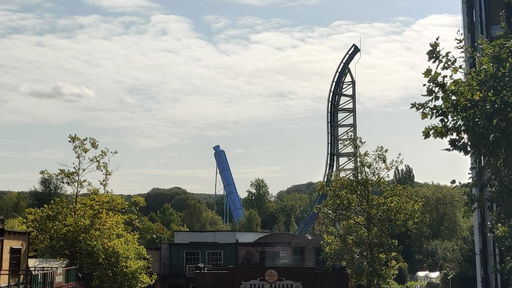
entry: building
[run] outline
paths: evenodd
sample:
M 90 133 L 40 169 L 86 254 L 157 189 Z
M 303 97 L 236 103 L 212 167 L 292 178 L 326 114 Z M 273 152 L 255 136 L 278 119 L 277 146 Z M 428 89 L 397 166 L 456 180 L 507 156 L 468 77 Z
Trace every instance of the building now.
M 496 38 L 499 32 L 502 31 L 501 27 L 502 13 L 505 12 L 509 20 L 512 13 L 512 4 L 506 2 L 506 0 L 462 0 L 462 9 L 464 32 L 464 38 L 466 46 L 475 48 L 477 43 L 480 38 L 483 38 L 491 40 Z M 512 23 L 508 22 L 509 28 Z
M 28 253 L 29 233 L 25 232 L 10 230 L 0 227 L 0 268 L 1 272 L 0 277 L 0 287 L 8 286 L 9 284 L 18 282 L 24 277 L 19 275 L 28 270 Z
M 275 270 L 281 267 L 290 273 L 302 269 L 299 274 L 304 274 L 304 271 L 312 271 L 323 265 L 320 259 L 320 238 L 288 233 L 245 232 L 223 231 L 208 231 L 206 232 L 175 232 L 175 242 L 162 244 L 160 252 L 159 287 L 168 288 L 187 288 L 196 286 L 196 271 L 200 270 L 219 271 L 227 271 L 225 267 L 229 267 L 230 271 L 237 271 L 248 276 L 253 277 L 271 268 Z M 243 269 L 243 273 L 236 269 Z
M 78 287 L 77 278 L 77 271 L 76 267 L 66 267 L 67 261 L 63 261 L 43 259 L 30 259 L 31 266 L 28 259 L 29 247 L 30 232 L 10 230 L 0 226 L 0 287 L 19 288 L 67 288 Z
M 485 160 L 479 155 L 471 155 L 472 173 L 473 181 L 478 184 L 474 186 L 472 193 L 476 196 L 480 196 L 486 203 L 480 207 L 476 207 L 474 214 L 474 233 L 476 262 L 477 288 L 501 288 L 501 277 L 498 269 L 500 261 L 498 250 L 489 226 L 492 211 L 495 204 L 488 201 L 489 197 L 489 192 L 486 188 L 482 186 L 483 181 L 477 177 Z M 507 3 L 507 0 L 462 0 L 462 10 L 465 46 L 478 50 L 478 41 L 481 39 L 494 40 L 502 30 L 502 21 L 504 20 L 509 29 L 512 29 L 512 3 Z M 466 69 L 474 68 L 475 64 L 471 57 L 466 57 Z

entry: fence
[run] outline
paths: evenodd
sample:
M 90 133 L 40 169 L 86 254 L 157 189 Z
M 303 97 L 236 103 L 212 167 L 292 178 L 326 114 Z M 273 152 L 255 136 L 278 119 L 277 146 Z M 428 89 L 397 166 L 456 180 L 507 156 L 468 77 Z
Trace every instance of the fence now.
M 0 278 L 1 280 L 0 287 L 5 288 L 65 288 L 78 287 L 77 276 L 77 267 L 56 268 L 42 267 L 38 267 L 33 270 L 35 271 L 26 270 L 22 270 L 17 273 L 13 273 L 12 271 L 4 270 L 0 271 Z

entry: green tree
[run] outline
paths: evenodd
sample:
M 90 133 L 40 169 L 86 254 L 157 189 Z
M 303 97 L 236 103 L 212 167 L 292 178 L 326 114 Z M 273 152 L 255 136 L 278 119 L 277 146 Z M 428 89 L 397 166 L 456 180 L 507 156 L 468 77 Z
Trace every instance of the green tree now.
M 245 209 L 252 209 L 256 210 L 261 219 L 262 223 L 262 228 L 265 230 L 272 230 L 275 220 L 274 207 L 268 185 L 263 178 L 257 178 L 250 182 L 250 189 L 247 190 L 247 196 L 244 198 L 243 203 Z
M 216 213 L 209 209 L 205 203 L 191 193 L 179 187 L 174 187 L 167 189 L 154 188 L 144 196 L 147 205 L 141 208 L 142 213 L 149 216 L 151 221 L 161 223 L 169 229 L 174 230 L 181 230 L 185 229 L 196 230 L 224 230 L 229 229 L 222 222 L 222 220 Z
M 145 287 L 152 283 L 153 278 L 149 273 L 149 259 L 144 248 L 137 243 L 138 235 L 128 229 L 127 224 L 130 217 L 123 212 L 129 207 L 127 203 L 121 196 L 110 194 L 100 194 L 96 190 L 85 196 L 80 197 L 76 205 L 63 197 L 59 198 L 51 204 L 39 209 L 27 209 L 26 225 L 31 234 L 31 245 L 39 256 L 68 259 L 71 265 L 78 265 L 84 283 L 89 287 L 112 287 L 112 283 L 116 283 L 116 287 Z
M 412 167 L 406 164 L 403 168 L 396 167 L 393 174 L 393 180 L 396 184 L 414 186 L 415 182 L 415 176 Z
M 161 243 L 167 242 L 171 242 L 173 239 L 174 233 L 166 228 L 161 223 L 157 222 L 153 222 L 149 220 L 146 216 L 141 216 L 137 221 L 136 230 L 139 236 L 139 243 L 147 248 L 152 248 L 159 247 Z
M 29 202 L 28 194 L 25 192 L 7 192 L 0 195 L 0 216 L 4 219 L 14 218 L 22 216 L 25 214 L 25 210 L 28 206 Z
M 173 187 L 168 189 L 156 188 L 151 189 L 148 193 L 144 195 L 145 203 L 144 207 L 141 208 L 141 212 L 145 215 L 149 216 L 152 212 L 155 213 L 163 207 L 166 203 L 170 204 L 171 208 L 178 212 L 183 213 L 188 206 L 188 203 L 198 200 L 191 193 L 184 189 L 180 187 Z
M 151 213 L 149 217 L 142 214 L 140 210 L 145 207 L 145 201 L 143 197 L 139 196 L 132 196 L 129 200 L 129 205 L 128 214 L 130 218 L 129 225 L 132 229 L 138 233 L 139 237 L 139 243 L 147 248 L 159 247 L 160 244 L 164 242 L 169 242 L 173 240 L 175 230 L 183 230 L 186 228 L 174 226 L 174 224 L 180 225 L 181 221 L 181 218 L 175 222 L 173 221 L 164 222 L 174 230 L 170 230 L 160 222 L 160 218 L 167 218 L 165 217 L 160 217 L 159 213 Z M 163 214 L 167 214 L 167 208 L 163 209 L 166 205 L 160 210 L 165 209 Z
M 465 258 L 467 254 L 471 254 L 472 244 L 473 240 L 471 236 L 472 226 L 472 219 L 470 211 L 466 206 L 465 190 L 459 187 L 452 187 L 435 184 L 427 184 L 413 188 L 413 192 L 422 204 L 418 224 L 410 234 L 410 240 L 405 246 L 405 253 L 404 257 L 411 269 L 411 273 L 421 270 L 438 271 L 445 271 L 452 274 L 456 274 L 465 269 Z
M 184 229 L 183 224 L 182 215 L 178 212 L 173 209 L 170 204 L 166 203 L 155 213 L 150 214 L 150 219 L 154 222 L 158 222 L 162 224 L 165 228 L 171 231 L 182 230 Z
M 403 262 L 399 253 L 398 241 L 392 237 L 402 231 L 412 229 L 418 218 L 420 205 L 410 189 L 404 186 L 392 184 L 388 178 L 390 172 L 399 164 L 398 160 L 389 160 L 387 156 L 387 150 L 382 147 L 378 147 L 371 153 L 367 151 L 357 153 L 358 160 L 357 177 L 334 178 L 330 183 L 320 185 L 320 191 L 329 195 L 327 199 L 319 209 L 321 221 L 317 225 L 318 232 L 323 236 L 322 244 L 324 251 L 324 256 L 328 263 L 340 263 L 346 265 L 355 281 L 369 288 L 379 288 L 393 279 Z
M 183 217 L 184 223 L 187 229 L 195 231 L 211 231 L 226 230 L 229 228 L 223 224 L 222 219 L 213 211 L 207 208 L 205 204 L 202 203 L 195 198 L 194 201 L 188 202 L 187 207 L 183 213 Z
M 18 218 L 10 218 L 5 221 L 4 226 L 7 229 L 18 231 L 27 231 L 26 223 L 25 219 L 21 217 L 16 217 Z
M 39 187 L 33 189 L 29 191 L 30 205 L 31 208 L 39 208 L 49 204 L 55 199 L 59 197 L 65 193 L 65 188 L 61 181 L 54 175 L 50 173 L 42 173 L 39 182 Z
M 27 209 L 26 226 L 31 233 L 31 247 L 40 256 L 69 259 L 71 265 L 78 265 L 84 284 L 89 287 L 111 287 L 113 282 L 118 287 L 145 287 L 153 282 L 153 278 L 149 273 L 149 258 L 143 246 L 138 243 L 138 234 L 130 229 L 133 219 L 128 202 L 123 197 L 111 194 L 107 187 L 113 171 L 109 168 L 110 158 L 117 153 L 106 148 L 99 150 L 98 140 L 89 137 L 81 138 L 75 135 L 69 135 L 69 141 L 75 154 L 75 160 L 72 165 L 53 173 L 45 170 L 41 176 L 60 180 L 73 194 L 75 200 L 71 204 L 69 197 L 63 196 L 56 199 L 50 204 L 38 209 Z M 86 177 L 95 172 L 99 172 L 98 188 Z M 84 189 L 88 192 L 85 196 L 77 197 Z
M 68 135 L 68 142 L 71 144 L 74 155 L 74 160 L 71 165 L 66 164 L 55 173 L 44 170 L 40 172 L 42 177 L 50 179 L 57 179 L 67 187 L 71 191 L 74 196 L 74 201 L 77 205 L 79 194 L 85 190 L 94 188 L 94 185 L 87 179 L 95 173 L 98 174 L 98 183 L 103 192 L 109 192 L 108 187 L 109 181 L 113 173 L 110 167 L 110 162 L 113 156 L 117 155 L 117 151 L 106 148 L 100 149 L 98 140 L 91 137 L 87 137 L 81 138 L 75 134 L 73 135 Z
M 292 218 L 294 217 L 290 218 L 289 223 L 289 227 L 288 231 L 292 233 L 295 233 L 297 231 L 298 227 L 296 223 L 295 222 L 294 218 Z
M 312 202 L 310 195 L 302 193 L 285 193 L 287 194 L 278 193 L 274 201 L 275 210 L 275 214 L 279 217 L 283 218 L 284 228 L 283 232 L 285 231 L 294 232 L 298 229 L 296 223 L 301 223 L 308 213 L 310 213 L 311 202 Z
M 427 53 L 428 59 L 432 66 L 427 68 L 423 74 L 426 79 L 425 101 L 412 103 L 411 108 L 419 112 L 422 119 L 429 120 L 431 124 L 425 127 L 423 131 L 424 138 L 432 138 L 448 139 L 449 149 L 467 155 L 471 154 L 476 159 L 485 159 L 477 162 L 477 169 L 473 184 L 481 191 L 488 190 L 490 200 L 497 204 L 491 224 L 501 255 L 512 255 L 512 237 L 512 198 L 509 191 L 512 186 L 512 150 L 510 146 L 512 138 L 512 37 L 509 31 L 506 31 L 491 42 L 482 40 L 477 51 L 465 50 L 466 54 L 475 66 L 471 69 L 464 69 L 459 59 L 451 53 L 442 49 L 438 40 L 430 44 L 430 49 Z M 510 278 L 512 274 L 512 257 L 503 257 L 501 266 L 502 273 Z M 475 200 L 479 208 L 485 205 L 483 192 Z M 459 46 L 460 51 L 463 47 Z
M 287 231 L 285 223 L 285 219 L 281 215 L 277 215 L 277 219 L 272 229 L 272 232 L 285 232 Z
M 260 231 L 261 227 L 261 219 L 258 214 L 254 209 L 247 209 L 249 210 L 245 210 L 245 214 L 243 218 L 240 221 L 238 225 L 239 227 L 239 231 L 251 232 Z

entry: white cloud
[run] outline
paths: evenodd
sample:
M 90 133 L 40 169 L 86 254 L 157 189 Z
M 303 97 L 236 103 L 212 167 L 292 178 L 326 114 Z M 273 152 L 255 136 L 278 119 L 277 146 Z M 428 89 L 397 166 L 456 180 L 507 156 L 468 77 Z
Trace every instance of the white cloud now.
M 78 101 L 85 98 L 94 98 L 96 94 L 92 90 L 84 86 L 79 86 L 66 83 L 57 82 L 53 84 L 35 85 L 21 86 L 20 91 L 32 97 L 43 99 L 52 99 L 68 101 Z
M 57 161 L 63 159 L 68 155 L 61 150 L 53 149 L 40 149 L 42 150 L 32 151 L 30 152 L 30 156 L 37 159 L 47 159 Z
M 451 15 L 436 15 L 413 22 L 400 19 L 387 23 L 336 22 L 324 27 L 308 26 L 294 27 L 280 19 L 236 18 L 204 18 L 218 29 L 211 42 L 194 30 L 193 23 L 187 18 L 171 15 L 128 17 L 81 16 L 58 18 L 30 16 L 5 12 L 10 17 L 0 18 L 0 27 L 6 27 L 8 19 L 21 19 L 26 24 L 24 29 L 4 28 L 0 38 L 0 101 L 0 125 L 39 123 L 61 124 L 75 122 L 86 122 L 90 125 L 110 129 L 119 142 L 144 147 L 163 146 L 203 135 L 220 135 L 234 133 L 244 125 L 251 125 L 259 121 L 279 121 L 324 113 L 326 98 L 331 79 L 338 62 L 348 48 L 362 37 L 362 56 L 354 70 L 358 78 L 358 107 L 365 109 L 384 109 L 421 92 L 421 73 L 426 64 L 424 55 L 430 42 L 439 34 L 445 42 L 453 38 L 460 22 L 458 17 Z M 41 101 L 36 98 L 63 99 L 68 101 Z M 55 111 L 59 111 L 59 117 L 55 117 Z
M 204 17 L 203 16 L 203 21 L 210 25 L 211 28 L 214 29 L 220 29 L 228 27 L 230 24 L 231 26 L 232 21 L 225 17 L 218 15 L 209 15 Z
M 315 4 L 321 1 L 322 0 L 222 0 L 222 1 L 229 2 L 238 4 L 242 4 L 258 6 L 276 5 L 285 6 L 291 6 L 310 5 Z M 217 1 L 221 1 L 221 0 L 215 0 Z
M 0 9 L 11 10 L 16 10 L 24 8 L 28 6 L 44 4 L 42 0 L 0 0 Z
M 142 10 L 151 10 L 159 7 L 157 4 L 149 0 L 84 0 L 88 3 L 95 6 L 112 11 L 119 12 L 136 12 Z

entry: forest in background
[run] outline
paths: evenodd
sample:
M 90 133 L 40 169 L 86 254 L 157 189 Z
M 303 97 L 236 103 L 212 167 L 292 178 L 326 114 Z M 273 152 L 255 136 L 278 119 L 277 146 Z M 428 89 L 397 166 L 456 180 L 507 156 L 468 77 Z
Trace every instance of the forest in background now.
M 242 201 L 245 211 L 245 217 L 239 224 L 223 224 L 223 195 L 192 193 L 180 187 L 165 188 L 154 188 L 146 193 L 131 195 L 120 195 L 127 204 L 122 213 L 130 216 L 130 229 L 137 235 L 138 243 L 147 248 L 158 247 L 160 243 L 173 241 L 174 231 L 219 230 L 294 232 L 307 215 L 312 211 L 317 194 L 318 183 L 311 182 L 295 185 L 273 194 L 263 178 L 255 178 L 251 183 L 246 196 Z M 471 285 L 474 274 L 474 253 L 472 233 L 471 209 L 467 205 L 467 189 L 463 186 L 452 186 L 414 182 L 414 174 L 408 165 L 403 169 L 397 170 L 392 181 L 412 187 L 414 193 L 421 202 L 420 216 L 412 231 L 394 236 L 399 244 L 401 257 L 407 265 L 401 268 L 395 278 L 397 283 L 406 283 L 415 272 L 427 270 L 432 271 L 441 271 L 456 275 L 452 284 Z M 26 192 L 0 191 L 0 215 L 4 220 L 7 228 L 24 229 L 21 219 L 26 216 L 27 209 L 44 207 L 60 197 L 73 197 L 66 193 L 63 185 L 51 178 L 43 175 L 38 186 Z M 80 197 L 88 195 L 84 193 Z

